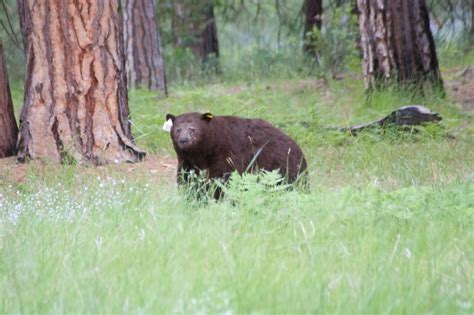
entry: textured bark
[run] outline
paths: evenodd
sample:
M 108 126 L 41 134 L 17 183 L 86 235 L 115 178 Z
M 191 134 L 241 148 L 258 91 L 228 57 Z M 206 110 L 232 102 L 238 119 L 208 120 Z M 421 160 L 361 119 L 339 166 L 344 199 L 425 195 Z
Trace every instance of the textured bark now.
M 421 87 L 427 82 L 442 89 L 442 80 L 437 59 L 434 41 L 429 26 L 429 20 L 428 11 L 424 0 L 358 0 L 359 16 L 359 22 L 361 34 L 361 42 L 363 53 L 363 67 L 366 89 L 374 89 L 380 84 L 395 80 L 403 84 Z
M 129 87 L 137 87 L 142 86 L 155 91 L 161 91 L 167 94 L 163 57 L 160 44 L 160 36 L 157 27 L 155 12 L 155 6 L 153 0 L 121 0 L 123 9 L 124 27 L 124 36 L 126 52 L 126 70 Z
M 13 105 L 11 96 L 3 50 L 2 44 L 0 42 L 0 158 L 10 156 L 16 154 L 16 146 L 18 130 L 14 115 Z
M 304 33 L 304 38 L 303 51 L 308 54 L 313 54 L 315 49 L 313 45 L 310 40 L 310 36 L 307 34 L 312 31 L 315 27 L 320 30 L 322 25 L 322 19 L 321 19 L 323 11 L 322 4 L 322 0 L 304 0 L 304 12 L 305 16 Z
M 40 1 L 30 0 L 21 0 L 18 4 L 23 15 L 21 19 L 26 53 L 25 99 L 20 118 L 20 131 L 18 143 L 18 157 L 20 161 L 30 158 L 60 162 L 72 160 L 97 164 L 128 161 L 135 162 L 141 159 L 145 153 L 135 146 L 131 134 L 128 112 L 127 89 L 124 68 L 123 49 L 120 28 L 121 21 L 118 12 L 118 0 L 83 0 L 71 1 L 49 0 Z
M 203 63 L 207 63 L 212 57 L 219 58 L 219 49 L 217 33 L 217 28 L 214 15 L 214 7 L 212 1 L 197 3 L 190 0 L 174 0 L 175 12 L 173 19 L 173 31 L 175 38 L 175 45 L 178 47 L 189 47 L 195 56 L 203 61 Z

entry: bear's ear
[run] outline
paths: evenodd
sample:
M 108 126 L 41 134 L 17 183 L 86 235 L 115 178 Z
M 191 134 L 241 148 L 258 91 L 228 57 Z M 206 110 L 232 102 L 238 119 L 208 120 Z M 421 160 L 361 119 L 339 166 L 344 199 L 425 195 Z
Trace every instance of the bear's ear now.
M 166 121 L 171 120 L 173 122 L 174 122 L 176 117 L 175 116 L 171 114 L 167 114 L 166 117 Z
M 202 120 L 203 119 L 208 122 L 214 118 L 214 115 L 208 112 L 206 114 L 205 112 L 202 116 Z

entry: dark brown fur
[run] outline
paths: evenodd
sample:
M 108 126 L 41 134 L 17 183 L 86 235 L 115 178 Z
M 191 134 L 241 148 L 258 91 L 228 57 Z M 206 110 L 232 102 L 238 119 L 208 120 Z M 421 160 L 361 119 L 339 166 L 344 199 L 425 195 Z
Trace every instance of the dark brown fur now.
M 171 138 L 178 157 L 178 183 L 182 177 L 185 181 L 189 172 L 193 169 L 198 175 L 201 170 L 207 170 L 207 178 L 227 180 L 232 172 L 236 170 L 241 174 L 246 171 L 253 171 L 257 169 L 264 169 L 269 171 L 278 169 L 288 182 L 294 182 L 302 172 L 306 170 L 306 161 L 300 147 L 287 135 L 269 123 L 259 119 L 248 119 L 232 116 L 213 116 L 209 113 L 203 114 L 194 112 L 175 116 L 169 114 L 165 117 L 172 120 Z M 252 166 L 248 167 L 257 154 L 258 155 Z

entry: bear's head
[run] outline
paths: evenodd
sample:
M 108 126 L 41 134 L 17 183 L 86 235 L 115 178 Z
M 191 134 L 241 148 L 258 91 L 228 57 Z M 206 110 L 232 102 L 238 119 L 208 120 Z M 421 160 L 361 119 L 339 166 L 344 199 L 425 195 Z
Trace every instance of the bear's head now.
M 212 113 L 207 113 L 203 114 L 194 112 L 192 113 L 188 113 L 177 116 L 170 114 L 166 114 L 166 121 L 171 120 L 172 126 L 170 131 L 172 140 L 175 147 L 176 148 L 182 151 L 197 149 L 199 149 L 205 139 L 209 124 L 213 117 Z

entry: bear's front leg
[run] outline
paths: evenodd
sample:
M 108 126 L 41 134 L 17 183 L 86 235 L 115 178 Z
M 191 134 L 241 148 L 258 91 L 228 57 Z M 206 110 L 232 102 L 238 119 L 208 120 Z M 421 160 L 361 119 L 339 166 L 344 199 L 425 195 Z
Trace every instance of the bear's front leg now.
M 191 172 L 194 171 L 195 175 L 198 176 L 199 174 L 199 170 L 194 168 L 190 163 L 183 159 L 178 158 L 177 180 L 178 185 L 182 185 L 187 184 L 191 181 L 191 176 L 192 176 Z
M 228 162 L 226 158 L 221 158 L 213 163 L 212 166 L 208 170 L 208 178 L 213 180 L 217 180 L 224 184 L 228 181 L 234 169 Z M 223 197 L 223 193 L 221 188 L 217 185 L 215 185 L 214 198 L 217 200 Z

